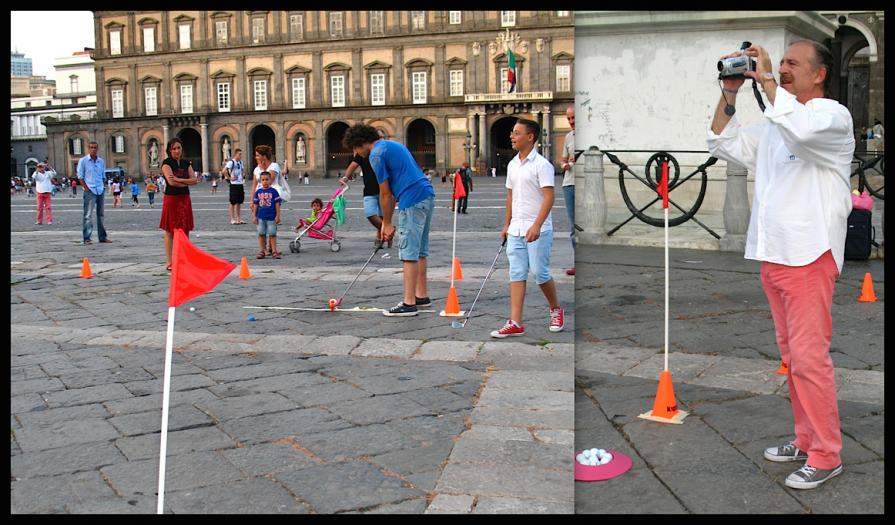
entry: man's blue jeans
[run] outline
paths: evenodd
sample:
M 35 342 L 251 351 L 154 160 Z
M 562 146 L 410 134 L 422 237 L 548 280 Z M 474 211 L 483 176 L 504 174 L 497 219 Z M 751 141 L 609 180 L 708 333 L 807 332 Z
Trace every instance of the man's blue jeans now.
M 83 239 L 85 242 L 91 240 L 93 229 L 93 223 L 91 217 L 94 207 L 96 208 L 98 236 L 100 242 L 105 241 L 107 237 L 103 222 L 104 214 L 104 194 L 96 194 L 92 192 L 85 191 L 83 199 Z
M 570 185 L 568 186 L 563 186 L 564 198 L 565 205 L 570 224 L 571 233 L 570 237 L 573 247 L 573 252 L 576 247 L 577 241 L 576 243 L 575 216 L 575 185 Z

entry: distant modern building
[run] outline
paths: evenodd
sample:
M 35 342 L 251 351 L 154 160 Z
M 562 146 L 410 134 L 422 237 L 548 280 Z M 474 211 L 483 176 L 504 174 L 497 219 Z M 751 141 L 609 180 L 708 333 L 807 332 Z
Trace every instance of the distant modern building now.
M 23 76 L 27 77 L 32 75 L 32 58 L 25 58 L 24 54 L 13 51 L 11 53 L 11 76 Z
M 185 154 L 198 172 L 218 172 L 227 154 L 240 147 L 250 168 L 254 163 L 251 150 L 262 143 L 273 147 L 277 161 L 293 172 L 327 177 L 345 169 L 352 154 L 340 144 L 345 131 L 352 123 L 367 122 L 410 148 L 421 167 L 451 171 L 467 160 L 482 172 L 495 165 L 501 174 L 513 154 L 508 137 L 516 116 L 529 115 L 543 124 L 542 150 L 557 162 L 568 127 L 564 112 L 573 102 L 574 23 L 571 11 L 95 11 L 97 118 L 73 127 L 70 122 L 48 125 L 50 157 L 72 166 L 83 153 L 74 154 L 73 144 L 97 139 L 108 166 L 120 165 L 137 177 L 160 171 L 147 154 L 153 143 L 162 151 L 171 136 L 183 139 Z M 518 81 L 514 93 L 507 93 L 508 50 L 514 49 Z M 66 78 L 57 78 L 57 87 L 62 88 Z

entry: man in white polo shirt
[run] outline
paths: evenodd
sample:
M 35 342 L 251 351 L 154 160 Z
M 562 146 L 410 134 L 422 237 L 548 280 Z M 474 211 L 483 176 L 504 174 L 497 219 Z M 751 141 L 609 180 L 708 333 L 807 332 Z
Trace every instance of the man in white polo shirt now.
M 554 188 L 554 165 L 534 150 L 534 145 L 540 135 L 540 127 L 537 122 L 526 119 L 519 119 L 513 128 L 510 139 L 513 147 L 518 153 L 508 164 L 506 185 L 507 193 L 505 219 L 502 237 L 508 241 L 506 251 L 509 263 L 511 310 L 510 318 L 503 328 L 491 332 L 491 337 L 502 338 L 525 335 L 522 318 L 527 278 L 530 270 L 550 305 L 549 331 L 558 332 L 564 328 L 564 314 L 557 297 L 555 283 L 550 274 L 549 264 L 553 238 L 553 230 L 551 212 L 555 197 Z
M 823 45 L 802 39 L 789 45 L 779 66 L 780 86 L 774 78 L 771 58 L 762 46 L 750 46 L 745 54 L 756 58 L 756 69 L 745 75 L 760 82 L 769 102 L 764 114 L 765 122 L 744 128 L 728 114 L 744 79 L 724 79 L 722 95 L 707 137 L 711 155 L 743 165 L 755 174 L 755 184 L 745 257 L 761 261 L 761 280 L 770 305 L 782 361 L 788 365 L 788 380 L 795 431 L 795 440 L 764 450 L 765 459 L 776 462 L 805 461 L 804 466 L 787 477 L 784 484 L 797 489 L 812 489 L 842 472 L 840 452 L 842 445 L 833 364 L 829 352 L 832 330 L 831 308 L 834 284 L 842 268 L 848 216 L 851 210 L 849 174 L 855 146 L 852 117 L 847 109 L 835 100 L 824 98 L 826 85 L 832 77 L 832 55 Z

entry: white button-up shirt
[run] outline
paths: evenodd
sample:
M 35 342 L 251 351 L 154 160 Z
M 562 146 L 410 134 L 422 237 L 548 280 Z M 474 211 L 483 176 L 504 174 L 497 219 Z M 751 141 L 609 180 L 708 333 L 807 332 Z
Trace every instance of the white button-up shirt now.
M 508 234 L 515 236 L 525 236 L 526 232 L 533 226 L 540 210 L 544 197 L 541 188 L 554 186 L 555 172 L 553 164 L 539 154 L 536 150 L 532 149 L 525 160 L 520 160 L 518 153 L 508 164 L 507 172 L 506 187 L 512 191 L 512 213 Z M 542 225 L 540 232 L 552 231 L 552 210 Z
M 36 185 L 35 191 L 38 193 L 51 193 L 53 190 L 53 186 L 52 179 L 56 174 L 55 170 L 45 169 L 42 175 L 39 171 L 35 171 L 33 174 Z
M 830 249 L 840 272 L 843 266 L 847 219 L 852 208 L 849 177 L 855 146 L 852 117 L 847 109 L 833 99 L 816 98 L 801 105 L 791 93 L 778 87 L 774 105 L 768 105 L 765 112 L 768 122 L 740 128 L 734 116 L 719 136 L 708 130 L 708 147 L 711 154 L 721 159 L 741 164 L 754 173 L 755 185 L 746 243 L 745 258 L 793 266 L 805 266 Z

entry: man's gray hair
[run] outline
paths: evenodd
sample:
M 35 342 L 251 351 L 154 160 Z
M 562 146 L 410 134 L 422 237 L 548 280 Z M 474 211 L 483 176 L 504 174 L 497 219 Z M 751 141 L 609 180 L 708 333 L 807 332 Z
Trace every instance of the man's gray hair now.
M 818 42 L 808 39 L 802 39 L 791 42 L 789 45 L 804 43 L 811 45 L 815 53 L 814 64 L 815 70 L 822 67 L 826 69 L 826 74 L 823 85 L 824 96 L 829 95 L 829 88 L 833 74 L 833 56 L 830 50 L 824 45 Z

